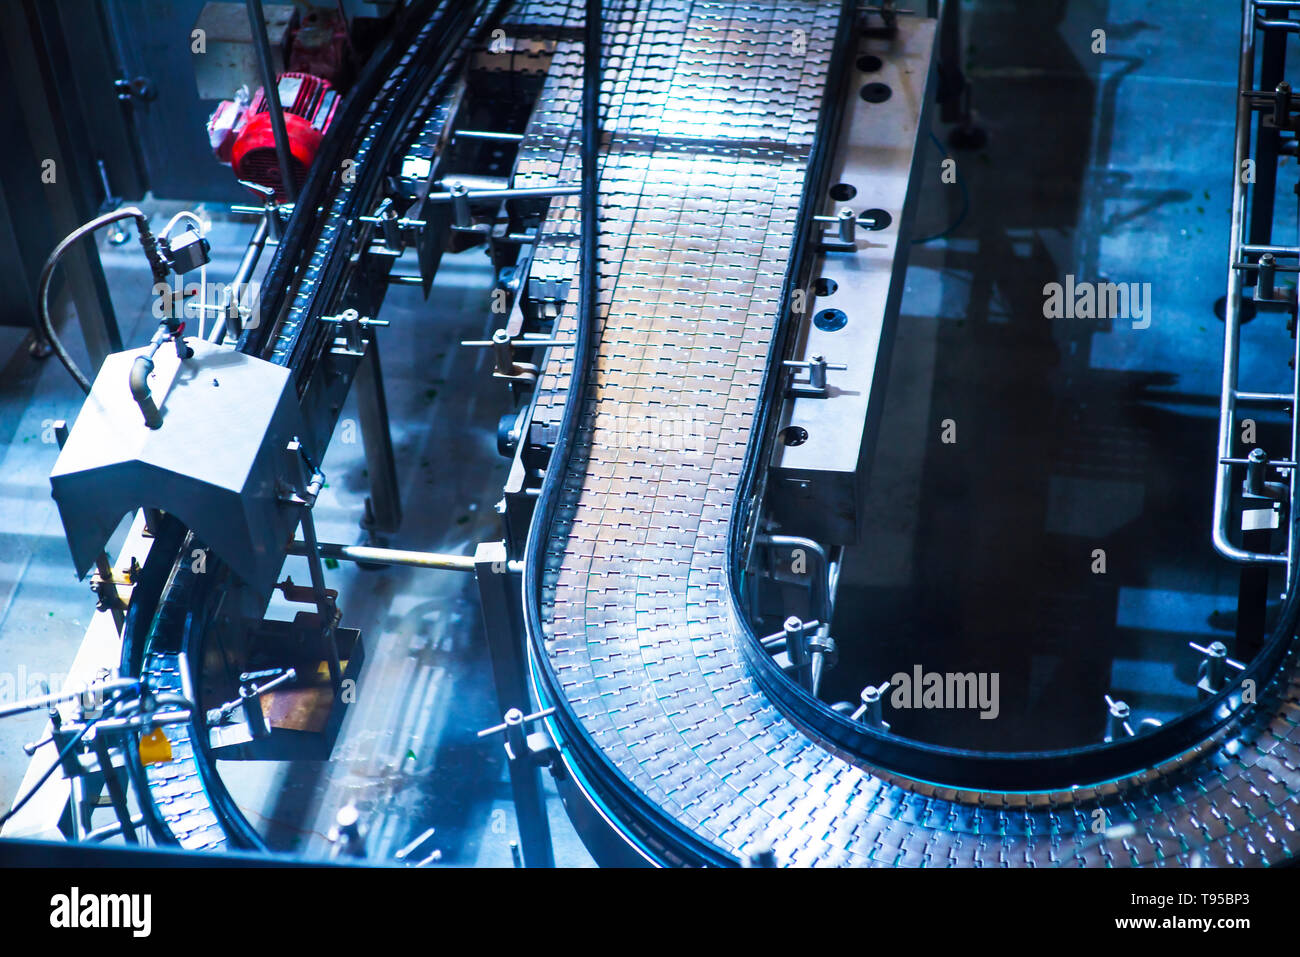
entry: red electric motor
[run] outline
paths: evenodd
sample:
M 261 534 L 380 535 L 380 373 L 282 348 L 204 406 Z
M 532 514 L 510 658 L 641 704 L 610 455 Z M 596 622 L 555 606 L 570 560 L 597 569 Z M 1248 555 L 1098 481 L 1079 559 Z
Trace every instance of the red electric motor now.
M 263 88 L 259 90 L 243 110 L 239 101 L 223 101 L 209 122 L 209 132 L 218 158 L 231 164 L 238 178 L 274 189 L 277 200 L 284 201 L 287 197 L 282 181 L 268 105 Z M 291 157 L 292 174 L 298 187 L 302 186 L 336 110 L 339 98 L 337 93 L 327 81 L 309 74 L 289 72 L 279 76 L 278 85 Z

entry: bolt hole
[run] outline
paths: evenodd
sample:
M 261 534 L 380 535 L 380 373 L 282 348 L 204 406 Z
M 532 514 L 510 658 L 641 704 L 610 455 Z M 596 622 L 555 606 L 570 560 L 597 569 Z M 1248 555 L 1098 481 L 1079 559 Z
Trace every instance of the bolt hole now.
M 869 73 L 879 71 L 883 65 L 883 61 L 877 56 L 867 54 L 859 57 L 856 62 L 857 69 L 862 72 Z
M 892 89 L 886 84 L 878 82 L 864 84 L 860 91 L 860 95 L 863 100 L 870 103 L 882 103 L 888 100 L 892 95 Z
M 888 211 L 881 209 L 868 209 L 859 214 L 858 223 L 864 228 L 874 231 L 883 230 L 892 224 L 892 216 Z
M 838 309 L 826 309 L 818 312 L 814 317 L 814 325 L 822 331 L 831 332 L 840 330 L 847 324 L 848 318 L 846 313 Z
M 812 290 L 815 296 L 820 298 L 829 296 L 835 293 L 838 288 L 838 284 L 832 279 L 824 277 L 815 279 L 812 285 Z
M 857 189 L 853 185 L 846 183 L 838 183 L 830 188 L 829 194 L 832 199 L 838 202 L 846 202 L 853 199 L 857 194 Z
M 804 444 L 807 440 L 809 436 L 807 430 L 798 426 L 787 426 L 778 433 L 779 437 L 782 443 L 787 446 L 798 446 Z

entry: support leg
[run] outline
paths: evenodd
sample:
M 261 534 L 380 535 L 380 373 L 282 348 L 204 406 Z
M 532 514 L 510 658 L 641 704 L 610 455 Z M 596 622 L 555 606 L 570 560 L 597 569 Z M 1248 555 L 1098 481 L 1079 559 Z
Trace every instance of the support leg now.
M 506 719 L 510 779 L 525 867 L 554 867 L 554 858 L 540 767 L 528 747 L 521 717 L 529 710 L 530 700 L 526 678 L 525 655 L 522 624 L 519 618 L 521 591 L 518 576 L 509 572 L 504 542 L 481 543 L 476 550 L 475 563 L 483 618 L 499 706 Z
M 402 518 L 400 495 L 377 341 L 372 338 L 367 345 L 354 381 L 366 460 L 372 492 L 367 504 L 367 531 L 392 534 L 399 529 Z

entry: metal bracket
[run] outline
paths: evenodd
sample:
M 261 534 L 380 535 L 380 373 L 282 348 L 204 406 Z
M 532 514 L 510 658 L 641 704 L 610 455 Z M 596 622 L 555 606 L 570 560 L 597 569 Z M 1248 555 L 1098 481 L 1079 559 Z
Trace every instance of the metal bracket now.
M 1193 642 L 1189 642 L 1189 647 L 1203 655 L 1205 659 L 1199 664 L 1197 687 L 1202 697 L 1208 697 L 1220 693 L 1227 685 L 1227 668 L 1231 667 L 1240 672 L 1246 670 L 1246 665 L 1229 657 L 1226 645 L 1216 640 L 1207 647 L 1201 646 Z
M 330 352 L 334 355 L 360 357 L 365 356 L 366 342 L 362 335 L 362 329 L 373 327 L 385 327 L 390 324 L 388 320 L 360 316 L 356 309 L 348 309 L 338 315 L 331 317 L 322 317 L 322 321 L 336 324 L 342 330 L 342 336 L 336 337 Z
M 821 227 L 821 234 L 818 241 L 821 252 L 841 252 L 854 253 L 858 251 L 856 230 L 860 227 L 871 230 L 885 227 L 888 223 L 878 223 L 876 219 L 862 214 L 858 214 L 848 207 L 842 207 L 835 215 L 817 215 L 812 218 L 814 223 Z M 828 238 L 827 234 L 833 227 L 835 231 L 835 238 Z
M 884 731 L 890 731 L 890 724 L 883 719 L 883 696 L 891 684 L 887 681 L 878 686 L 868 686 L 862 689 L 860 696 L 861 703 L 851 716 L 852 720 L 861 722 Z
M 825 398 L 829 395 L 827 384 L 827 370 L 846 371 L 849 366 L 842 364 L 829 364 L 823 355 L 815 355 L 810 361 L 784 360 L 782 366 L 789 371 L 785 392 L 786 397 Z M 798 370 L 808 369 L 808 380 L 799 382 L 796 378 Z
M 506 329 L 497 329 L 490 340 L 464 340 L 460 344 L 466 347 L 489 347 L 493 349 L 495 362 L 493 374 L 494 378 L 530 383 L 535 382 L 540 371 L 537 365 L 529 363 L 519 363 L 514 360 L 514 348 L 549 348 L 572 347 L 574 342 L 547 338 L 529 338 L 525 336 L 513 340 Z
M 511 761 L 526 758 L 541 766 L 550 767 L 559 754 L 547 735 L 541 732 L 525 733 L 524 725 L 554 715 L 556 710 L 552 707 L 525 716 L 518 708 L 512 708 L 505 713 L 503 723 L 478 731 L 477 738 L 483 738 L 504 732 L 506 753 Z

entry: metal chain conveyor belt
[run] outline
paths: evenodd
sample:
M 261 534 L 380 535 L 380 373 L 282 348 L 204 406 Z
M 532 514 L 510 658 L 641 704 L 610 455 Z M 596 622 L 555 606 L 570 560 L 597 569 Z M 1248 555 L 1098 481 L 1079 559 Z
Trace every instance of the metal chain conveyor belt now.
M 551 722 L 567 762 L 616 768 L 619 788 L 670 820 L 680 833 L 738 860 L 769 847 L 781 865 L 1016 866 L 1240 865 L 1273 863 L 1296 853 L 1296 796 L 1300 789 L 1300 688 L 1293 679 L 1294 655 L 1250 715 L 1194 749 L 1140 774 L 1055 792 L 962 791 L 902 778 L 847 759 L 781 714 L 748 672 L 739 643 L 750 639 L 728 591 L 728 535 L 798 224 L 841 6 L 820 0 L 617 0 L 605 5 L 599 196 L 599 302 L 586 397 L 553 519 L 545 534 L 540 616 L 543 634 L 531 636 L 538 691 L 560 707 L 568 723 Z M 581 41 L 560 39 L 541 101 L 521 147 L 518 185 L 576 181 L 580 173 Z M 564 303 L 555 336 L 571 339 L 577 331 L 578 198 L 553 201 L 529 280 Z M 555 434 L 573 371 L 563 348 L 548 361 L 532 426 L 540 435 Z M 582 4 L 556 4 L 552 5 L 579 31 Z M 795 31 L 802 31 L 806 54 L 792 53 Z

